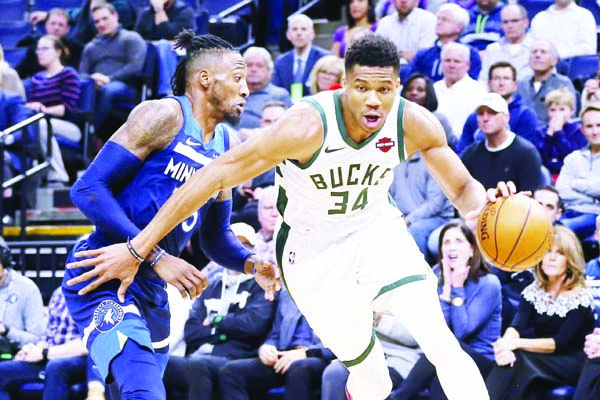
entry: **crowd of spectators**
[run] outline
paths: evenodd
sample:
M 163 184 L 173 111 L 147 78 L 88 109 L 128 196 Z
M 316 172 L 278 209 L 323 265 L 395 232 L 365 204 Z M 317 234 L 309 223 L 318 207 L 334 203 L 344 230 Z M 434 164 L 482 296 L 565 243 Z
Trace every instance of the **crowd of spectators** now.
M 405 216 L 407 227 L 439 278 L 440 303 L 447 322 L 465 350 L 474 358 L 494 399 L 522 399 L 561 384 L 577 386 L 574 400 L 600 397 L 600 324 L 593 318 L 593 292 L 586 283 L 600 279 L 599 260 L 584 250 L 600 240 L 600 83 L 596 76 L 588 76 L 581 93 L 560 67 L 562 60 L 597 54 L 596 23 L 590 11 L 569 0 L 558 0 L 534 16 L 522 4 L 492 0 L 454 1 L 380 0 L 347 0 L 344 19 L 331 38 L 331 48 L 316 46 L 314 22 L 306 15 L 296 13 L 288 18 L 286 37 L 294 48 L 274 58 L 268 48 L 255 46 L 244 49 L 249 95 L 239 124 L 226 126 L 235 140 L 244 141 L 278 119 L 294 103 L 322 91 L 335 90 L 343 84 L 345 51 L 358 36 L 374 34 L 386 36 L 396 44 L 401 62 L 402 96 L 432 112 L 444 128 L 447 140 L 473 176 L 487 188 L 494 188 L 498 181 L 513 181 L 519 191 L 531 191 L 556 226 L 552 247 L 539 265 L 515 275 L 491 267 L 482 259 L 473 236 L 429 173 L 420 154 L 414 154 L 394 170 L 394 181 L 390 193 Z M 172 48 L 172 39 L 184 29 L 197 29 L 194 11 L 182 0 L 154 0 L 138 11 L 127 1 L 86 0 L 80 9 L 31 13 L 30 23 L 43 25 L 42 33 L 24 37 L 18 45 L 29 48 L 21 63 L 12 66 L 4 61 L 0 50 L 0 130 L 39 112 L 47 113 L 56 139 L 51 142 L 53 158 L 46 180 L 49 184 L 68 185 L 74 174 L 60 156 L 63 141 L 81 142 L 83 122 L 77 112 L 81 80 L 91 80 L 95 88 L 94 132 L 98 150 L 140 100 L 143 64 L 147 54 L 157 54 L 155 97 L 171 96 L 170 79 L 182 54 Z M 285 290 L 272 303 L 264 300 L 259 286 L 247 276 L 227 271 L 213 263 L 200 266 L 210 281 L 207 290 L 191 304 L 177 306 L 179 314 L 172 324 L 172 348 L 164 380 L 169 398 L 209 399 L 220 396 L 223 400 L 260 399 L 274 387 L 285 387 L 285 399 L 345 400 L 346 369 L 316 337 Z M 104 399 L 104 387 L 95 375 L 58 289 L 53 296 L 45 318 L 39 291 L 12 269 L 0 253 L 0 294 L 7 293 L 0 320 L 0 339 L 5 338 L 11 346 L 1 349 L 15 359 L 0 363 L 0 398 L 16 398 L 23 382 L 40 380 L 40 372 L 45 371 L 45 398 L 60 399 L 74 382 L 88 383 L 90 400 Z M 433 369 L 401 322 L 380 314 L 374 316 L 374 331 L 384 347 L 395 391 L 391 398 L 414 399 L 426 388 L 431 399 L 445 399 Z M 233 232 L 250 249 L 274 259 L 274 233 L 277 222 L 275 171 L 268 171 L 234 190 Z M 16 155 L 23 138 L 16 136 L 7 139 L 5 179 L 24 169 Z M 46 151 L 48 126 L 45 119 L 32 134 Z

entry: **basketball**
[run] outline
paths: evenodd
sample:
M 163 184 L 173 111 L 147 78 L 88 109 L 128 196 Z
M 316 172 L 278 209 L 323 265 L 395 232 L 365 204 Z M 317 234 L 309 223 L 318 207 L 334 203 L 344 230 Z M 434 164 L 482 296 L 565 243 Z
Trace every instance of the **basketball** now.
M 508 271 L 520 271 L 536 265 L 550 249 L 553 238 L 553 227 L 543 207 L 533 199 L 520 193 L 506 198 L 500 198 L 496 202 L 487 204 L 478 218 L 476 237 L 480 250 L 484 257 L 498 268 Z

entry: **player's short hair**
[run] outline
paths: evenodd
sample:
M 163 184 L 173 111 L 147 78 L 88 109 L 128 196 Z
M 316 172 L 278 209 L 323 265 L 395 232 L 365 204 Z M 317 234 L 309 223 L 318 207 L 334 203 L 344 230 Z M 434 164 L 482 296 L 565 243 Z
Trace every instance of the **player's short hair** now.
M 186 29 L 179 33 L 175 38 L 174 49 L 184 49 L 186 54 L 181 59 L 171 80 L 171 84 L 174 95 L 184 95 L 187 84 L 187 76 L 194 61 L 204 58 L 204 57 L 217 55 L 221 56 L 228 52 L 239 52 L 236 48 L 228 42 L 216 36 L 208 34 L 199 36 L 192 29 Z
M 352 71 L 355 66 L 380 67 L 392 67 L 396 73 L 399 73 L 400 65 L 400 61 L 397 48 L 392 41 L 382 36 L 373 34 L 368 34 L 353 42 L 347 50 L 345 56 L 345 69 L 347 74 Z

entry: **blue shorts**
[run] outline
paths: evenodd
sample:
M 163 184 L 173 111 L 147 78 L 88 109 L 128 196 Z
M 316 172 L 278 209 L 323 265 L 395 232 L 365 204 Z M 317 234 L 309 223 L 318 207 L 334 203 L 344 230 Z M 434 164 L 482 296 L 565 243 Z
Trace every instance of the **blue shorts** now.
M 164 281 L 156 276 L 154 272 L 141 268 L 126 293 L 125 302 L 121 304 L 117 297 L 119 281 L 115 280 L 107 282 L 95 290 L 83 296 L 78 295 L 77 291 L 87 283 L 74 286 L 67 286 L 66 281 L 91 269 L 83 268 L 80 269 L 66 270 L 62 286 L 67 306 L 74 320 L 83 334 L 83 339 L 99 374 L 105 381 L 109 380 L 109 370 L 111 361 L 121 353 L 127 340 L 133 340 L 154 353 L 160 370 L 164 372 L 168 358 L 170 326 L 170 315 L 166 290 Z M 76 252 L 99 247 L 83 240 L 76 244 L 68 258 L 67 263 L 79 260 L 72 255 Z

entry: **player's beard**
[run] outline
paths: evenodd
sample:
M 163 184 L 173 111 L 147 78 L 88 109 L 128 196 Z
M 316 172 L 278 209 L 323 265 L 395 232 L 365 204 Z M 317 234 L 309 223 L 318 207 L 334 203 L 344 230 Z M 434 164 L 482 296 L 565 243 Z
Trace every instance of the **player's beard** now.
M 230 125 L 235 126 L 240 122 L 241 116 L 242 115 L 238 115 L 236 111 L 230 111 L 232 110 L 225 112 L 224 117 L 225 121 L 230 124 Z

